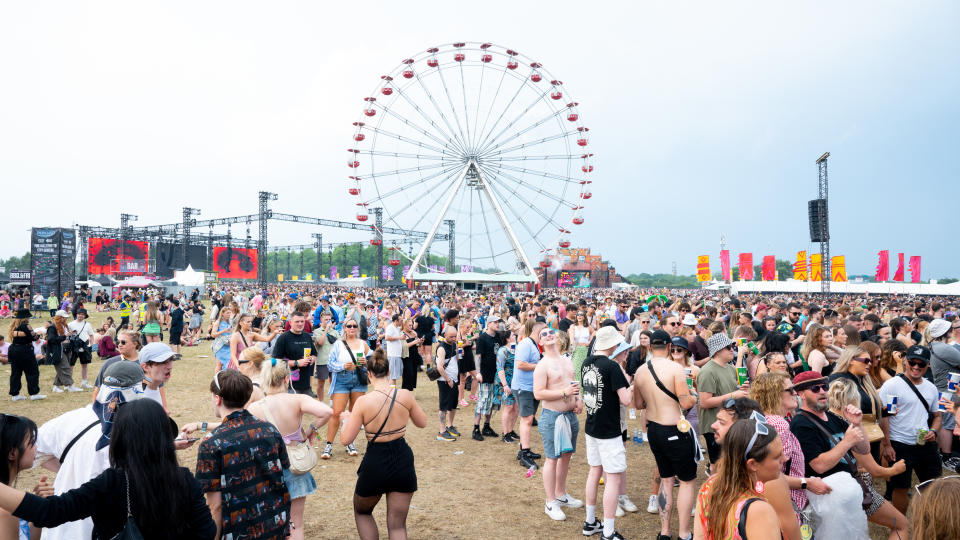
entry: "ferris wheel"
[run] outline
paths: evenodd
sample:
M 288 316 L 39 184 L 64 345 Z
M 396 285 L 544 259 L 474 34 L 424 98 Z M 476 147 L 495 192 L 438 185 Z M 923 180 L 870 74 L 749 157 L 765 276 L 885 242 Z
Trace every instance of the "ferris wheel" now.
M 536 252 L 545 258 L 556 249 L 569 247 L 572 228 L 583 223 L 583 205 L 591 196 L 592 157 L 588 128 L 583 125 L 577 105 L 563 84 L 536 61 L 512 50 L 489 43 L 458 42 L 428 49 L 405 60 L 385 74 L 365 102 L 359 120 L 355 122 L 349 160 L 349 193 L 356 197 L 358 221 L 368 222 L 370 209 L 382 208 L 383 226 L 397 228 L 424 238 L 406 276 L 425 270 L 426 256 L 438 232 L 453 236 L 455 254 L 447 269 L 448 273 L 466 270 L 535 273 L 527 254 Z

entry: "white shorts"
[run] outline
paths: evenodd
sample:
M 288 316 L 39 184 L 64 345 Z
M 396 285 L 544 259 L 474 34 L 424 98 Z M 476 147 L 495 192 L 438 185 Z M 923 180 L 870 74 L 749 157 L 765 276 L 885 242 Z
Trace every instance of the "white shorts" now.
M 587 461 L 590 466 L 601 466 L 605 472 L 614 474 L 626 471 L 626 457 L 625 448 L 621 436 L 609 439 L 597 439 L 587 435 L 586 440 Z
M 389 369 L 389 378 L 393 380 L 400 379 L 403 373 L 403 361 L 402 357 L 388 357 Z

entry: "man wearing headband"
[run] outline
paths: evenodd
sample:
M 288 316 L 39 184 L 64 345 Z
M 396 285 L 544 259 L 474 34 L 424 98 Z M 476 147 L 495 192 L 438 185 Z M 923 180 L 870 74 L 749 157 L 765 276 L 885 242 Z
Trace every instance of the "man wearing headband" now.
M 142 398 L 143 371 L 136 362 L 117 362 L 106 370 L 95 402 L 85 407 L 68 412 L 45 423 L 38 430 L 36 446 L 38 455 L 35 462 L 56 473 L 53 492 L 57 495 L 78 487 L 97 476 L 110 467 L 109 454 L 109 436 L 117 409 L 127 402 Z M 88 518 L 83 520 L 70 522 L 44 531 L 44 540 L 74 540 L 78 538 L 90 538 L 93 530 L 92 520 Z
M 850 472 L 854 465 L 848 462 L 848 451 L 864 454 L 870 453 L 869 443 L 860 426 L 862 411 L 848 404 L 843 419 L 829 411 L 827 379 L 815 371 L 806 371 L 793 378 L 794 388 L 801 397 L 801 407 L 791 422 L 790 429 L 796 436 L 801 446 L 805 461 L 805 476 L 826 477 L 838 472 Z

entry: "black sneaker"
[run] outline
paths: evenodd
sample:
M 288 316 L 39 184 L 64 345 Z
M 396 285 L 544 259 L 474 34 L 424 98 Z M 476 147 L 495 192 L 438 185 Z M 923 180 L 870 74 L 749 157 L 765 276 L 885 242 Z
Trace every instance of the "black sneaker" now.
M 591 525 L 585 521 L 582 528 L 582 532 L 583 536 L 590 536 L 594 535 L 598 533 L 602 533 L 602 524 L 599 519 L 595 519 Z
M 506 435 L 508 435 L 513 439 L 516 441 L 517 441 L 520 439 L 518 434 L 514 431 L 511 431 L 511 432 Z
M 620 532 L 615 531 L 614 532 L 611 536 L 603 535 L 601 537 L 602 539 L 607 540 L 625 540 L 623 536 L 618 533 Z M 659 534 L 658 536 L 658 540 L 659 540 Z M 666 538 L 670 538 L 672 537 L 668 537 Z
M 486 437 L 494 437 L 494 438 L 498 437 L 498 434 L 494 431 L 492 429 L 489 425 L 485 425 L 481 431 L 481 434 Z
M 518 456 L 518 459 L 523 466 L 528 469 L 532 468 L 535 469 L 539 468 L 536 462 L 535 462 L 524 454 Z
M 483 442 L 484 438 L 480 431 L 476 426 L 472 432 L 472 436 L 473 440 L 479 441 Z
M 510 435 L 511 434 L 508 434 L 501 437 L 501 441 L 505 443 L 512 444 L 516 442 Z
M 535 453 L 528 449 L 526 451 L 526 455 L 530 458 L 534 460 L 543 458 L 541 454 Z

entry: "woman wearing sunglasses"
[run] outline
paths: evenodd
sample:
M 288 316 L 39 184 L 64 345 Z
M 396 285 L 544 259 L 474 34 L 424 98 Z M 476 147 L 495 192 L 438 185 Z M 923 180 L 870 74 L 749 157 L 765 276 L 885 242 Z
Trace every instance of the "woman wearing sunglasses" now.
M 371 352 L 368 343 L 359 337 L 359 323 L 353 318 L 348 317 L 343 327 L 344 333 L 331 352 L 328 362 L 328 367 L 332 379 L 330 392 L 333 404 L 333 411 L 328 424 L 326 443 L 320 458 L 329 460 L 332 456 L 334 438 L 340 425 L 340 415 L 347 407 L 351 412 L 358 398 L 367 392 L 366 384 L 361 385 L 357 372 L 358 367 L 362 368 Z M 358 452 L 353 443 L 351 442 L 345 445 L 348 455 L 357 456 Z
M 708 478 L 701 488 L 697 500 L 697 518 L 694 523 L 694 538 L 698 540 L 721 540 L 737 538 L 753 540 L 781 540 L 780 523 L 774 508 L 762 498 L 763 483 L 779 478 L 785 458 L 781 442 L 775 430 L 758 413 L 750 419 L 737 421 L 729 429 L 723 438 L 721 455 L 717 463 L 717 474 Z
M 854 451 L 853 455 L 857 464 L 857 474 L 870 489 L 873 499 L 871 506 L 865 510 L 869 522 L 889 528 L 891 532 L 889 536 L 891 540 L 906 538 L 909 533 L 909 524 L 903 514 L 881 496 L 874 487 L 874 477 L 887 478 L 903 473 L 906 469 L 905 461 L 900 459 L 890 467 L 881 467 L 871 454 L 861 454 Z M 842 410 L 849 405 L 856 407 L 862 403 L 862 389 L 851 380 L 846 378 L 837 378 L 831 382 L 828 395 L 830 411 L 839 416 Z M 914 538 L 928 538 L 923 536 L 918 536 L 914 534 Z
M 833 374 L 827 380 L 831 382 L 841 379 L 849 380 L 854 384 L 860 395 L 860 402 L 855 404 L 863 413 L 862 422 L 865 434 L 870 444 L 870 452 L 875 460 L 879 462 L 881 458 L 880 453 L 884 440 L 889 444 L 889 438 L 884 436 L 884 432 L 889 432 L 887 413 L 882 406 L 882 402 L 869 374 L 872 358 L 862 344 L 860 347 L 850 347 L 845 350 L 835 365 Z

